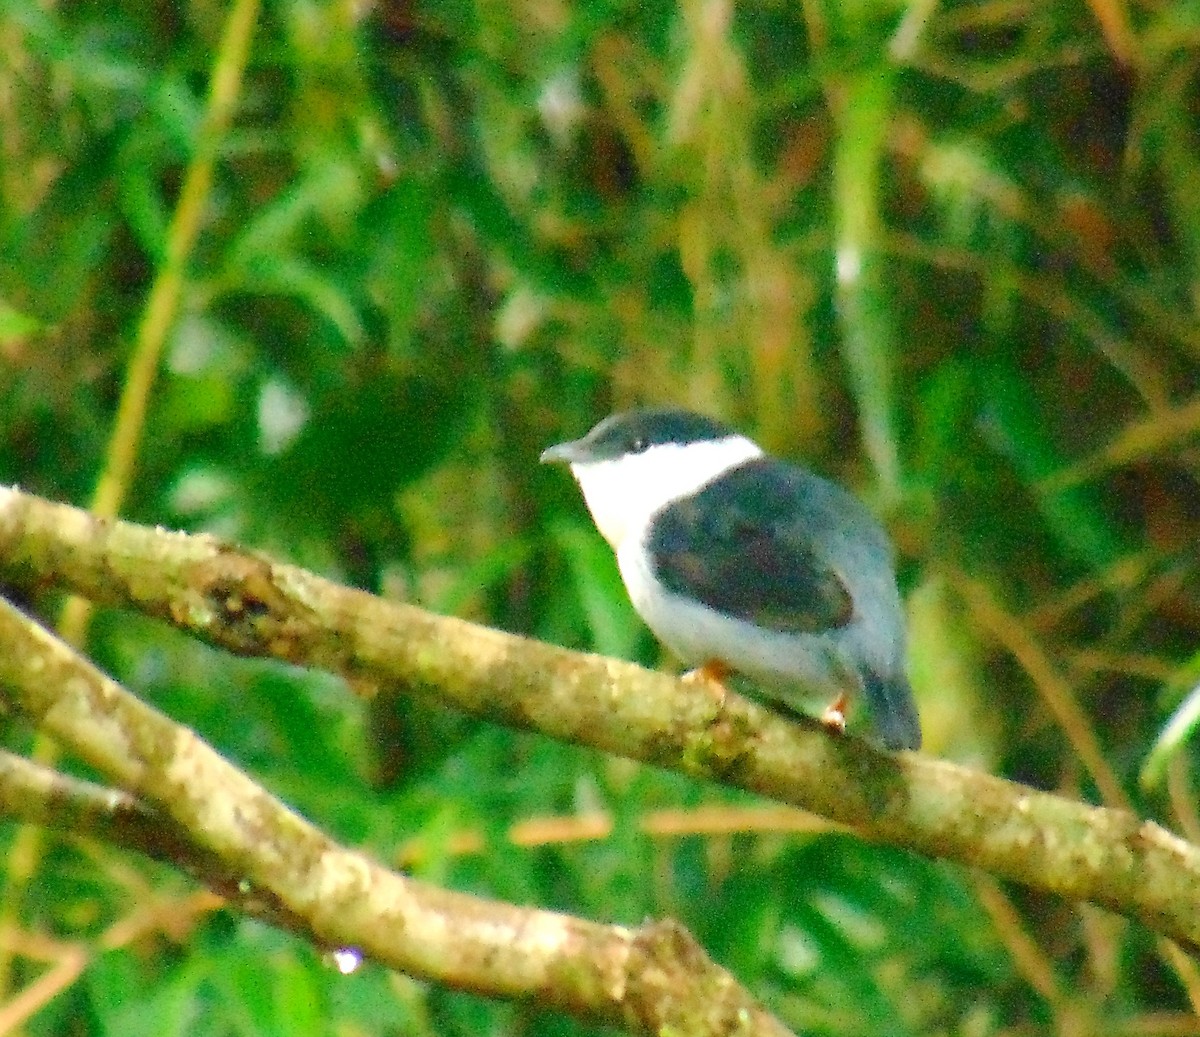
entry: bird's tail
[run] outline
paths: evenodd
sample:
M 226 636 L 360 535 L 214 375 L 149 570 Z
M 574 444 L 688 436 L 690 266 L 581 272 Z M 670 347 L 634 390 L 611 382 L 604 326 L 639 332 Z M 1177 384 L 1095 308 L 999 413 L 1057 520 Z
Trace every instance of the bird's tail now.
M 870 710 L 874 726 L 885 746 L 893 750 L 905 749 L 916 750 L 920 748 L 921 736 L 920 723 L 910 684 L 904 674 L 888 677 L 884 677 L 869 672 L 864 679 L 865 694 Z

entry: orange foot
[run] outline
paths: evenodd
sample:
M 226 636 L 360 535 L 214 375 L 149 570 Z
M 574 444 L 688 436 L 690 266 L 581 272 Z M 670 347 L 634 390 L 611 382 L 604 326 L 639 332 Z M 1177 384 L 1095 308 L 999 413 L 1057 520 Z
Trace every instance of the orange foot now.
M 839 734 L 844 734 L 846 725 L 845 711 L 849 703 L 848 697 L 844 694 L 840 695 L 825 709 L 820 718 L 822 724 L 831 730 Z
M 705 686 L 719 703 L 723 703 L 727 691 L 725 680 L 734 671 L 720 659 L 710 659 L 699 667 L 688 671 L 682 675 L 681 679 L 689 684 Z

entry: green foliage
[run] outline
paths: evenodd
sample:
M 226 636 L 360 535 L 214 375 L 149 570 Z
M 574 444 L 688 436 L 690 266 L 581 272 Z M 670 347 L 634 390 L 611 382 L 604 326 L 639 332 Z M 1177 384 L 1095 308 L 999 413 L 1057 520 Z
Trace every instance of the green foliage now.
M 891 523 L 914 613 L 913 664 L 930 752 L 1090 798 L 1096 786 L 1048 704 L 1054 688 L 1014 645 L 1031 639 L 1071 690 L 1140 812 L 1196 834 L 1188 777 L 1196 724 L 1196 411 L 1200 243 L 1195 4 L 834 2 L 471 3 L 429 0 L 362 5 L 275 0 L 260 11 L 234 123 L 222 137 L 124 511 L 133 518 L 219 533 L 370 589 L 545 639 L 656 664 L 659 652 L 628 607 L 611 558 L 562 474 L 538 468 L 538 451 L 633 401 L 675 401 L 719 416 L 855 487 Z M 415 689 L 399 689 L 366 708 L 330 678 L 230 659 L 134 616 L 101 614 L 90 649 L 117 677 L 188 725 L 334 835 L 446 885 L 624 924 L 673 913 L 786 1021 L 805 1034 L 1036 1034 L 1092 1020 L 1092 1032 L 1139 1032 L 1190 1007 L 1180 979 L 1146 933 L 1010 890 L 1016 914 L 1004 915 L 964 873 L 836 834 L 649 835 L 641 827 L 657 811 L 753 807 L 747 797 L 438 711 Z M 202 143 L 206 97 L 227 9 L 215 4 L 1 2 L 0 92 L 0 476 L 52 497 L 87 502 L 103 467 L 132 344 L 165 255 L 185 170 Z M 16 866 L 3 871 L 23 929 L 86 942 L 88 964 L 28 1025 L 30 1034 L 582 1034 L 587 1028 L 529 1005 L 497 1005 L 364 968 L 348 979 L 301 942 L 223 913 L 187 920 L 181 879 L 114 850 L 52 839 L 24 893 Z M 614 819 L 599 841 L 512 845 L 514 823 L 600 810 Z M 164 907 L 130 942 L 111 947 L 100 936 L 151 900 Z M 964 581 L 981 581 L 1006 608 L 1006 626 L 969 609 Z M 33 953 L 15 960 L 18 986 L 44 970 Z M 55 598 L 28 602 L 52 617 Z

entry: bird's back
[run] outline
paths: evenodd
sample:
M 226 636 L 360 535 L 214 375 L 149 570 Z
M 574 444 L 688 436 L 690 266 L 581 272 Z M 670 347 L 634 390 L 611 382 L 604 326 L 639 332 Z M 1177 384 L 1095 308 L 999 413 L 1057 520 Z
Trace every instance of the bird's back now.
M 902 604 L 895 583 L 892 550 L 882 527 L 858 499 L 837 485 L 802 468 L 762 456 L 733 468 L 689 497 L 672 502 L 651 519 L 643 538 L 655 579 L 680 602 L 695 600 L 742 625 L 736 638 L 722 631 L 720 638 L 728 664 L 766 680 L 772 667 L 799 680 L 813 680 L 831 686 L 848 680 L 864 689 L 884 741 L 897 748 L 919 745 L 917 719 L 904 670 L 905 642 Z M 688 622 L 647 600 L 642 588 L 643 613 L 661 638 L 691 661 L 704 652 L 704 639 L 718 635 L 716 624 L 694 612 Z

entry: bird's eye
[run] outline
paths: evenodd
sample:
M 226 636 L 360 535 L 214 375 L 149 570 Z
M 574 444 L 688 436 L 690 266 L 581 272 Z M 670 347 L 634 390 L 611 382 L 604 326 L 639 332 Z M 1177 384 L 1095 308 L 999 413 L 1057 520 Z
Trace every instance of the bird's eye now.
M 631 444 L 631 452 L 636 453 L 640 453 L 647 449 L 649 444 L 645 438 L 641 437 L 634 439 Z

